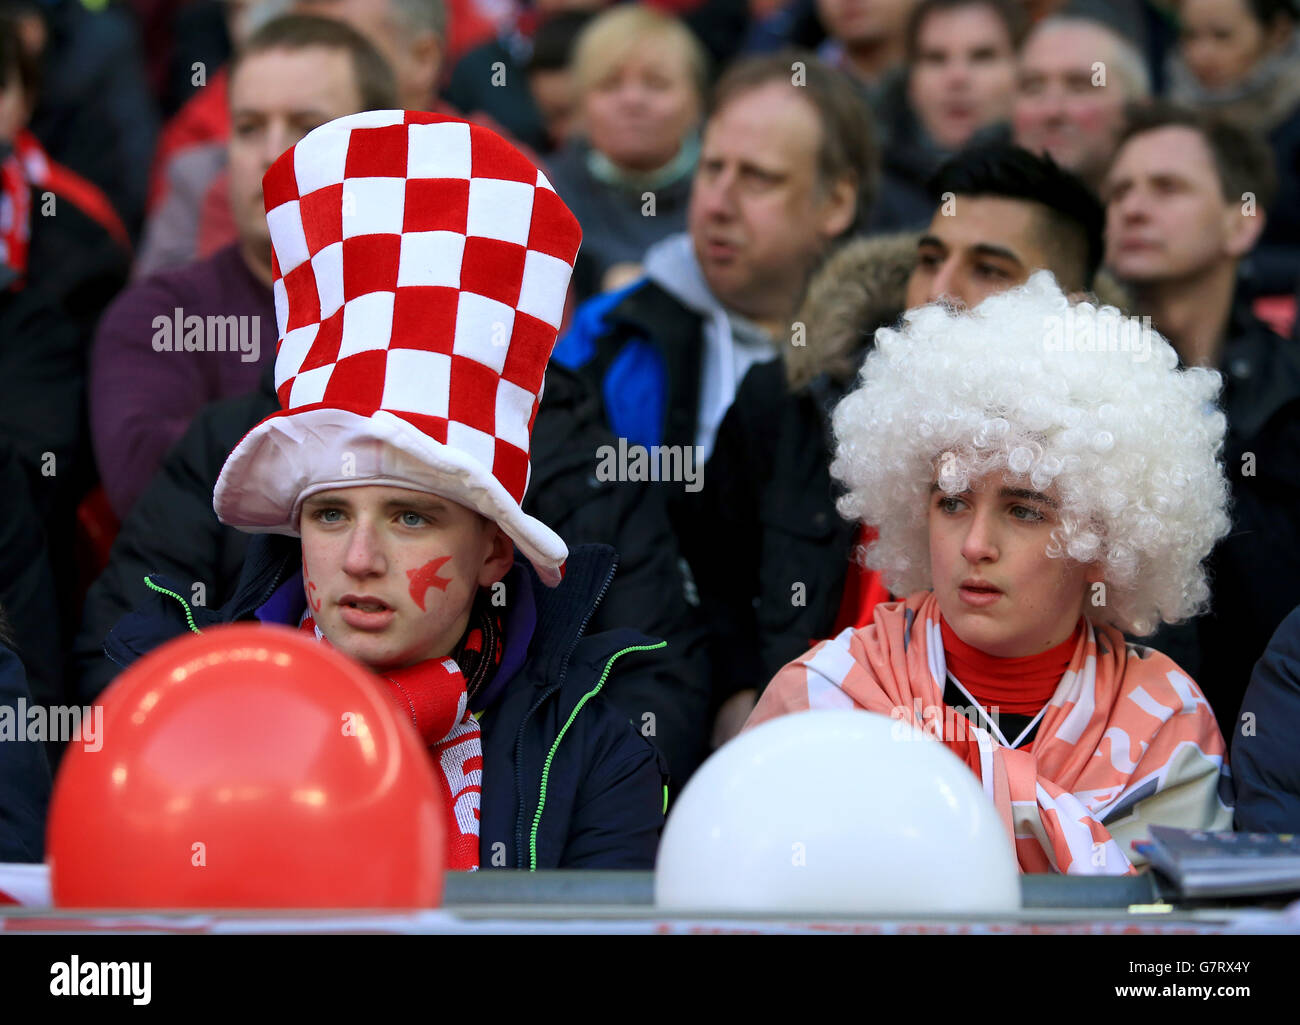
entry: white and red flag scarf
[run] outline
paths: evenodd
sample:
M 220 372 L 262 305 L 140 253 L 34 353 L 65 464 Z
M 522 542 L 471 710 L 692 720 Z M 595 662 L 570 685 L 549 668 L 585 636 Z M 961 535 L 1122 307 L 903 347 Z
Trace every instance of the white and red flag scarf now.
M 744 729 L 784 714 L 818 708 L 857 708 L 903 720 L 941 740 L 970 767 L 997 808 L 1013 840 L 1022 871 L 1114 876 L 1134 872 L 1130 841 L 1145 838 L 1151 824 L 1209 830 L 1232 829 L 1232 811 L 1219 799 L 1218 782 L 1227 754 L 1216 720 L 1201 690 L 1170 658 L 1149 648 L 1127 644 L 1119 631 L 1086 623 L 1067 668 L 1044 710 L 1032 742 L 1018 748 L 1005 746 L 963 716 L 942 714 L 947 673 L 937 599 L 929 591 L 875 607 L 872 623 L 860 629 L 846 629 L 781 669 L 766 689 Z
M 479 832 L 483 757 L 479 725 L 467 708 L 467 686 L 460 668 L 452 657 L 429 659 L 413 666 L 377 674 L 397 711 L 414 724 L 429 752 L 443 800 L 446 826 L 446 869 L 472 872 L 479 867 Z M 311 616 L 305 615 L 300 628 L 314 633 L 318 640 L 328 643 Z

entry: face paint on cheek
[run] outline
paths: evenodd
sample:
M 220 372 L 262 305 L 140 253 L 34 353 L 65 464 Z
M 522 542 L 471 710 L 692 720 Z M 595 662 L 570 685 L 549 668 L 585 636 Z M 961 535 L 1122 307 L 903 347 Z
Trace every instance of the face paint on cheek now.
M 319 613 L 323 603 L 322 599 L 315 596 L 316 585 L 309 578 L 309 572 L 304 551 L 302 558 L 303 574 L 306 590 L 306 595 L 308 603 L 314 613 Z
M 433 586 L 445 592 L 447 587 L 451 583 L 451 579 L 438 576 L 437 571 L 451 559 L 450 555 L 431 560 L 417 569 L 408 570 L 407 574 L 410 581 L 409 594 L 421 611 L 425 611 L 425 596 L 429 587 Z

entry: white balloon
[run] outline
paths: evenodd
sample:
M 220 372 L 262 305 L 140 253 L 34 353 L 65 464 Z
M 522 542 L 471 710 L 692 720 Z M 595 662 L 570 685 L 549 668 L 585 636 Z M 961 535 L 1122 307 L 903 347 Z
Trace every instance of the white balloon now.
M 725 911 L 976 914 L 1020 909 L 1019 869 L 1013 846 L 996 808 L 968 767 L 944 745 L 909 724 L 864 711 L 820 710 L 782 716 L 744 733 L 717 751 L 699 768 L 680 795 L 663 831 L 656 867 L 656 904 L 662 908 Z

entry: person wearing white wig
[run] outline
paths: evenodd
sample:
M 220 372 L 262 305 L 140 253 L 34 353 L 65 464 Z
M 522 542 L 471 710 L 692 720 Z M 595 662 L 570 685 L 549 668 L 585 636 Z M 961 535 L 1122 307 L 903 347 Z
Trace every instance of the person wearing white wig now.
M 904 600 L 877 606 L 871 623 L 824 641 L 776 674 L 745 726 L 810 708 L 862 708 L 919 726 L 963 758 L 1003 814 L 1023 871 L 1123 875 L 1142 862 L 1131 846 L 1153 824 L 1230 829 L 1231 811 L 1219 794 L 1226 747 L 1201 689 L 1166 656 L 1124 639 L 1201 612 L 1209 598 L 1203 561 L 1228 528 L 1228 485 L 1219 462 L 1226 420 L 1215 404 L 1221 380 L 1214 370 L 1181 367 L 1166 340 L 1114 308 L 1071 303 L 1046 271 L 1019 288 L 991 297 L 968 313 L 934 303 L 909 312 L 899 329 L 880 329 L 857 386 L 834 410 L 836 453 L 831 472 L 847 489 L 837 505 L 841 514 L 879 528 L 864 558 Z

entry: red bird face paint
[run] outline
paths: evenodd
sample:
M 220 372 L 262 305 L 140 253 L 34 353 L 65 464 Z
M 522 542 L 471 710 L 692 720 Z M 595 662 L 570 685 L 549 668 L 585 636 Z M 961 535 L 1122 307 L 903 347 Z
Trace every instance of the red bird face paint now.
M 362 485 L 320 492 L 304 501 L 300 527 L 303 545 L 303 585 L 315 623 L 332 646 L 377 671 L 407 666 L 449 654 L 465 633 L 478 589 L 485 585 L 484 566 L 493 555 L 498 534 L 484 530 L 482 518 L 474 510 L 440 497 L 386 485 Z
M 302 559 L 303 576 L 305 587 L 307 601 L 314 614 L 319 614 L 322 606 L 322 599 L 316 595 L 316 585 L 311 581 L 306 558 L 305 547 L 304 547 Z
M 410 581 L 409 594 L 421 611 L 426 610 L 425 598 L 428 588 L 432 586 L 444 592 L 451 582 L 450 578 L 440 577 L 437 571 L 450 560 L 450 556 L 443 556 L 431 560 L 418 568 L 406 571 Z

